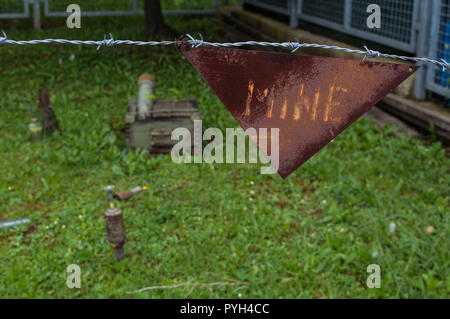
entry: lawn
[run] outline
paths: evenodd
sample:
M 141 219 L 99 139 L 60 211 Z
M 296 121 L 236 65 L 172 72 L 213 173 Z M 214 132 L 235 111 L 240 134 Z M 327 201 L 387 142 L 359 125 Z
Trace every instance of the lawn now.
M 103 48 L 56 45 L 30 46 L 0 46 L 0 220 L 29 217 L 33 224 L 0 231 L 0 298 L 356 298 L 434 298 L 450 296 L 449 251 L 450 161 L 440 143 L 395 137 L 392 127 L 380 129 L 366 119 L 359 120 L 284 181 L 277 175 L 259 175 L 260 164 L 174 164 L 169 156 L 148 157 L 145 152 L 133 152 L 124 140 L 124 120 L 128 99 L 135 96 L 137 77 L 147 71 L 155 75 L 159 97 L 196 97 L 202 113 L 204 127 L 237 127 L 237 123 L 188 62 L 173 48 L 123 47 Z M 116 39 L 144 39 L 143 17 L 83 18 L 81 30 L 67 30 L 64 19 L 45 19 L 43 31 L 31 31 L 30 21 L 0 21 L 11 39 L 53 38 L 100 39 L 111 31 Z M 127 230 L 126 259 L 117 263 L 106 239 L 103 213 L 108 208 L 103 186 L 110 184 L 122 190 L 145 184 L 150 190 L 118 205 L 123 211 Z M 29 116 L 25 104 L 34 101 L 41 85 L 47 85 L 63 133 L 32 144 L 28 135 Z M 185 17 L 170 16 L 167 21 L 180 33 L 202 34 L 209 40 L 226 41 L 224 27 L 211 17 Z M 150 290 L 134 294 L 126 294 L 147 286 L 221 282 L 231 281 L 244 284 Z M 66 284 L 68 264 L 79 264 L 82 272 L 82 289 L 68 289 Z M 381 266 L 381 289 L 369 289 L 366 285 L 370 263 Z M 391 222 L 397 226 L 393 233 L 389 231 Z

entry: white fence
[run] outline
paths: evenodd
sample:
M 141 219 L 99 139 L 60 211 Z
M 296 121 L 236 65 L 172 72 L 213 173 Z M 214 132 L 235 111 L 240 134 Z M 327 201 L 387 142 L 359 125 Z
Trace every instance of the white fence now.
M 0 18 L 8 19 L 9 18 L 25 18 L 29 17 L 30 13 L 29 10 L 29 3 L 28 5 L 29 0 L 0 0 Z
M 96 0 L 0 0 L 0 19 L 19 18 L 30 18 L 30 5 L 34 5 L 34 19 L 39 21 L 40 15 L 40 6 L 44 5 L 44 15 L 51 17 L 63 17 L 69 15 L 66 11 L 67 6 L 73 3 L 79 4 L 82 10 L 81 12 L 82 16 L 114 16 L 137 15 L 144 15 L 144 0 L 110 0 L 106 1 Z M 215 13 L 219 0 L 188 0 L 184 1 L 168 0 L 164 0 L 162 3 L 164 14 L 210 14 Z

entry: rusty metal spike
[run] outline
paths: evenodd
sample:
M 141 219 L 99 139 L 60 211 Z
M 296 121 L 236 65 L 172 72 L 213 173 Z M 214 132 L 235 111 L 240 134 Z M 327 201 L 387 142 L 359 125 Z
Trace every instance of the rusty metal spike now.
M 305 56 L 280 53 L 206 47 L 190 48 L 185 46 L 181 50 L 185 56 L 196 69 L 239 123 L 244 130 L 251 128 L 279 128 L 279 165 L 278 172 L 281 177 L 285 178 L 311 157 L 402 82 L 417 70 L 417 67 L 410 65 L 310 56 Z M 258 145 L 263 153 L 267 154 L 267 148 L 263 149 Z

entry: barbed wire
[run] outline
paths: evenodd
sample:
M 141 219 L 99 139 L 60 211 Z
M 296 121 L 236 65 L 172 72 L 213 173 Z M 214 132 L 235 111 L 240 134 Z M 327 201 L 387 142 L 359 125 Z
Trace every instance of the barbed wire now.
M 196 39 L 187 33 L 188 40 L 183 41 L 194 48 L 198 48 L 202 46 L 217 47 L 215 48 L 226 47 L 261 46 L 266 47 L 283 48 L 290 49 L 292 54 L 301 48 L 316 48 L 340 51 L 356 54 L 372 57 L 381 57 L 406 61 L 428 63 L 442 67 L 442 71 L 450 70 L 450 63 L 443 59 L 437 60 L 425 57 L 413 57 L 382 53 L 378 51 L 370 50 L 366 45 L 363 50 L 345 48 L 337 46 L 312 43 L 288 42 L 266 42 L 254 41 L 232 42 L 206 42 L 200 34 L 200 39 Z M 79 40 L 57 39 L 16 40 L 9 39 L 4 31 L 2 31 L 4 37 L 0 37 L 0 45 L 4 44 L 17 45 L 27 45 L 50 44 L 54 43 L 61 44 L 88 45 L 97 46 L 97 51 L 102 47 L 109 47 L 121 45 L 148 46 L 166 46 L 178 44 L 181 41 L 144 41 L 122 40 L 115 40 L 111 33 L 109 38 L 105 36 L 103 40 L 96 41 L 94 40 Z

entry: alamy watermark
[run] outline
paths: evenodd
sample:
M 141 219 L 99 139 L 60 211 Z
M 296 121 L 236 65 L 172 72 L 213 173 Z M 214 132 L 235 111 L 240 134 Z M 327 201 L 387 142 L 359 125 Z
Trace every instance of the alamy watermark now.
M 377 29 L 381 28 L 381 7 L 377 4 L 369 4 L 367 7 L 366 12 L 371 14 L 367 17 L 366 24 L 369 29 L 377 28 Z M 67 7 L 66 12 L 70 14 L 67 19 L 66 23 L 68 28 L 71 29 L 77 28 L 81 28 L 81 7 L 77 4 L 71 4 Z
M 377 264 L 369 264 L 367 268 L 367 272 L 371 274 L 367 277 L 367 279 L 366 283 L 368 288 L 380 288 L 381 286 L 381 269 L 379 265 Z
M 375 4 L 369 4 L 367 8 L 367 13 L 371 13 L 368 17 L 366 23 L 368 28 L 370 29 L 377 28 L 377 29 L 381 28 L 381 9 L 379 5 Z
M 71 289 L 76 288 L 81 288 L 81 270 L 79 265 L 75 264 L 71 264 L 67 267 L 66 272 L 70 274 L 67 277 L 66 283 L 67 287 Z
M 66 24 L 69 29 L 80 28 L 81 28 L 81 9 L 79 5 L 77 4 L 71 4 L 67 7 L 66 12 L 70 14 L 66 20 Z
M 172 131 L 171 139 L 177 142 L 172 149 L 171 154 L 173 162 L 178 163 L 226 163 L 230 164 L 235 163 L 245 163 L 247 159 L 247 141 L 246 134 L 249 138 L 248 149 L 248 163 L 258 163 L 258 153 L 260 162 L 267 165 L 261 167 L 260 174 L 273 174 L 277 172 L 279 167 L 279 128 L 259 128 L 259 131 L 252 127 L 245 130 L 238 128 L 227 128 L 225 139 L 221 130 L 217 128 L 209 128 L 202 132 L 202 120 L 194 120 L 194 136 L 191 136 L 191 131 L 186 128 L 177 128 Z M 207 145 L 203 147 L 203 141 L 210 141 Z M 226 150 L 224 157 L 224 146 Z

